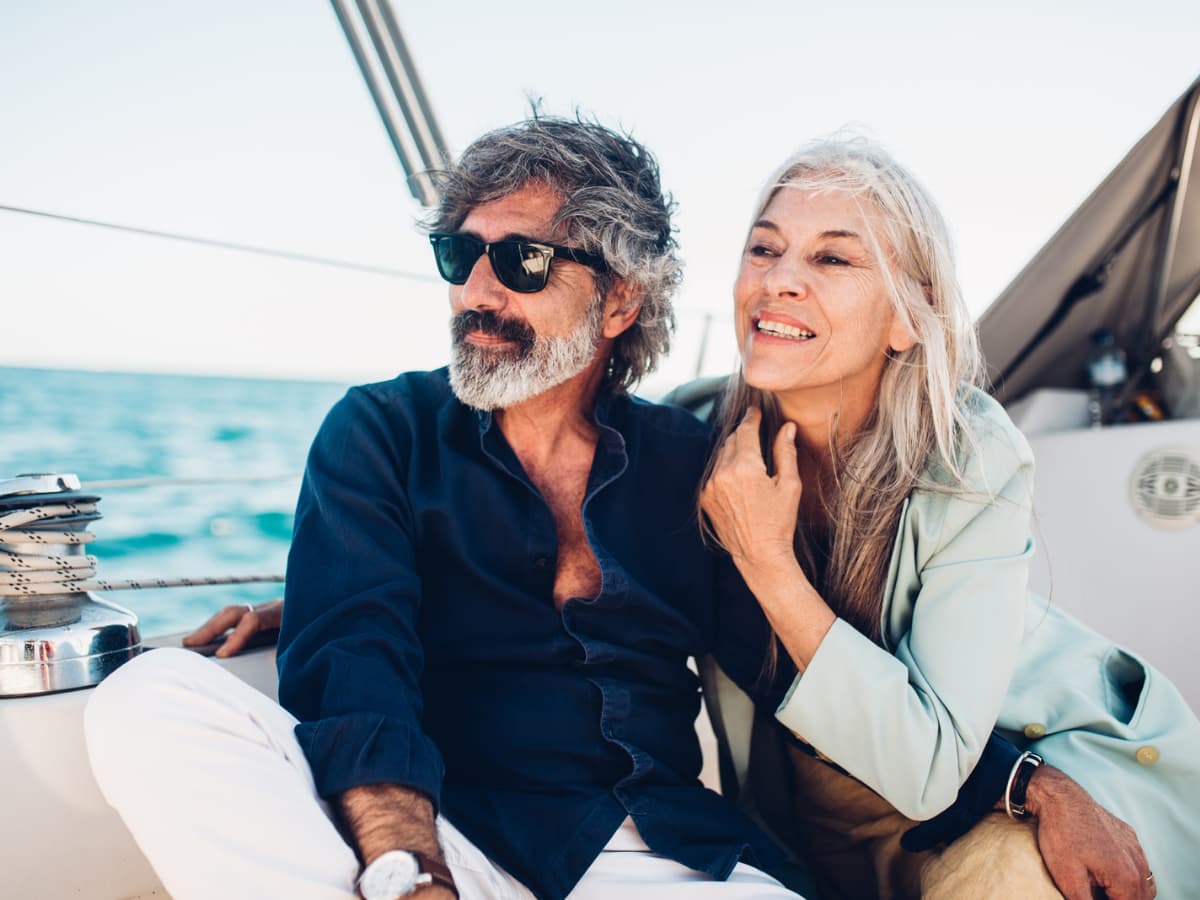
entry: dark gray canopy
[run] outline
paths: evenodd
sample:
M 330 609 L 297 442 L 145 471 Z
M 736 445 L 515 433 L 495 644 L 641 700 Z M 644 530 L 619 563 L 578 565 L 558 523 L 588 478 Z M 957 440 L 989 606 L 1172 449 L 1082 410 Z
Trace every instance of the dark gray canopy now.
M 978 326 L 996 396 L 1003 402 L 1013 401 L 1035 387 L 1084 387 L 1084 367 L 1091 332 L 1104 327 L 1111 329 L 1128 354 L 1132 374 L 1144 369 L 1200 290 L 1200 158 L 1196 153 L 1200 119 L 1200 79 L 1189 88 L 1038 253 L 983 315 Z

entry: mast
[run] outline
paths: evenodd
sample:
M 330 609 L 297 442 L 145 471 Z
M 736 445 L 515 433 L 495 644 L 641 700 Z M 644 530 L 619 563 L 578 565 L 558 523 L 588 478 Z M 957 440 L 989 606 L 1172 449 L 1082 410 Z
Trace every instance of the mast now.
M 449 161 L 449 154 L 413 61 L 388 0 L 330 0 L 405 174 L 411 193 L 423 206 L 435 206 L 439 195 L 427 170 L 444 168 Z

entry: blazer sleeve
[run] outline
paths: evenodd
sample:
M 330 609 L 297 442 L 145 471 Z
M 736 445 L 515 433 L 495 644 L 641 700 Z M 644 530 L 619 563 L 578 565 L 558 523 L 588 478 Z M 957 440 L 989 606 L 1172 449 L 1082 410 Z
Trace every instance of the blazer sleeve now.
M 911 623 L 890 654 L 839 618 L 827 634 L 806 670 L 795 679 L 775 714 L 784 725 L 867 784 L 909 818 L 926 820 L 950 806 L 977 764 L 997 720 L 1016 665 L 1022 638 L 1028 564 L 1033 548 L 1030 527 L 1033 468 L 1032 453 L 1020 433 L 1008 421 L 979 437 L 963 469 L 970 492 L 914 491 L 901 529 L 900 572 L 893 591 L 909 595 L 891 600 L 912 605 Z
M 318 794 L 328 799 L 360 784 L 389 783 L 415 788 L 438 804 L 444 766 L 438 749 L 422 728 L 421 678 L 424 659 L 418 629 L 421 595 L 413 516 L 403 481 L 411 449 L 402 413 L 385 408 L 364 389 L 355 388 L 336 405 L 325 420 L 311 448 L 298 504 L 288 567 L 278 660 L 280 703 L 300 720 L 295 734 L 309 761 Z

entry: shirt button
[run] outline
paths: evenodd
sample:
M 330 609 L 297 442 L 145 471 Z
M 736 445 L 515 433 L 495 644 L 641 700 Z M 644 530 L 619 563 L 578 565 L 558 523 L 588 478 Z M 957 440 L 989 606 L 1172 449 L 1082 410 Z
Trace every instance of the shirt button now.
M 543 555 L 535 558 L 534 563 L 537 568 L 544 570 L 550 567 L 553 563 L 553 558 L 548 556 Z
M 1140 764 L 1148 766 L 1156 763 L 1160 757 L 1160 753 L 1158 749 L 1152 746 L 1147 745 L 1140 748 L 1136 751 L 1135 758 Z
M 1031 740 L 1039 739 L 1045 736 L 1047 732 L 1046 725 L 1037 722 L 1026 725 L 1023 731 L 1025 737 Z

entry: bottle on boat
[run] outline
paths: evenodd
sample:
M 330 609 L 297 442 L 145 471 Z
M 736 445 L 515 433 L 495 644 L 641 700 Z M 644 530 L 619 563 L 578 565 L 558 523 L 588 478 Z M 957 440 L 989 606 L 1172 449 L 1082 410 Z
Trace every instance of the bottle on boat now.
M 1087 372 L 1089 384 L 1089 416 L 1092 428 L 1098 428 L 1112 422 L 1117 414 L 1116 406 L 1128 376 L 1125 351 L 1117 345 L 1113 332 L 1102 328 L 1091 335 L 1091 345 L 1087 359 Z

